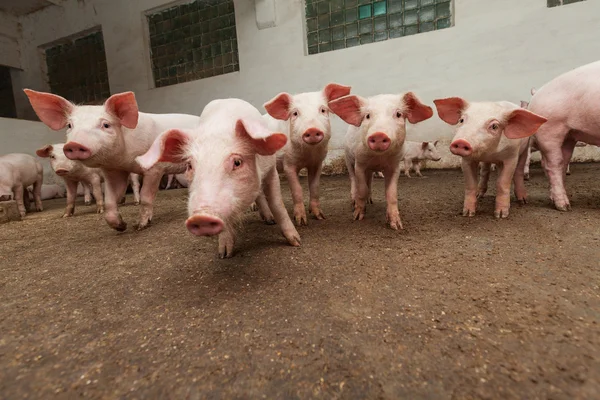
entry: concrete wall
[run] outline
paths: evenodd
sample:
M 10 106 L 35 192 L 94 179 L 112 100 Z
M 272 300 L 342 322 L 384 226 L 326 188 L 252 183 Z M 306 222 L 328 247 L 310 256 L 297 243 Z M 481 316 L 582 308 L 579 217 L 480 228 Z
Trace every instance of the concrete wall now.
M 8 66 L 14 68 L 21 68 L 20 55 L 20 39 L 21 31 L 18 19 L 17 17 L 0 11 L 0 65 Z
M 296 92 L 319 89 L 331 81 L 352 85 L 353 91 L 364 96 L 387 92 L 415 91 L 427 104 L 440 97 L 461 96 L 471 100 L 528 100 L 531 86 L 538 87 L 559 74 L 583 64 L 597 60 L 600 54 L 600 1 L 592 0 L 548 9 L 545 0 L 455 0 L 455 26 L 447 29 L 310 56 L 306 55 L 303 13 L 304 2 L 300 0 L 276 0 L 276 27 L 261 30 L 257 28 L 254 0 L 236 0 L 235 4 L 240 63 L 239 72 L 172 86 L 153 89 L 143 12 L 171 2 L 163 0 L 65 0 L 60 7 L 51 7 L 22 18 L 23 36 L 21 86 L 42 90 L 47 89 L 41 66 L 43 62 L 38 47 L 99 25 L 103 28 L 111 91 L 135 90 L 142 110 L 150 112 L 182 112 L 198 114 L 207 102 L 215 98 L 240 97 L 259 107 L 280 91 Z M 451 128 L 435 118 L 409 128 L 409 140 L 442 139 L 443 148 L 452 136 Z M 343 143 L 345 125 L 335 117 L 332 149 L 339 149 Z M 20 116 L 32 118 L 32 112 L 23 95 L 19 94 L 18 105 Z M 457 166 L 459 159 L 449 155 L 437 167 Z M 600 160 L 600 153 L 591 149 L 593 159 Z M 333 151 L 332 158 L 341 153 Z
M 0 118 L 0 155 L 11 153 L 24 153 L 36 156 L 35 151 L 47 144 L 60 143 L 64 142 L 64 133 L 53 131 L 48 128 L 41 122 L 28 121 L 16 119 Z M 51 183 L 57 182 L 62 184 L 62 180 L 55 175 L 51 169 L 49 164 L 45 159 L 41 159 L 44 169 L 44 183 Z

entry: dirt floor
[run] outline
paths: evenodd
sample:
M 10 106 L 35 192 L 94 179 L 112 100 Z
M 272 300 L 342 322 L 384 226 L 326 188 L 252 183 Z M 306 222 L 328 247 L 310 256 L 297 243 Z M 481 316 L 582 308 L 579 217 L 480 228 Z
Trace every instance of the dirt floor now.
M 511 399 L 600 399 L 600 164 L 574 164 L 567 184 L 574 211 L 564 214 L 551 208 L 547 195 L 547 182 L 540 168 L 534 168 L 528 187 L 532 201 L 524 208 L 513 203 L 509 220 L 494 220 L 492 192 L 482 200 L 477 216 L 470 219 L 461 216 L 463 187 L 460 171 L 424 171 L 426 178 L 399 179 L 400 210 L 405 230 L 399 233 L 386 227 L 383 181 L 375 181 L 374 200 L 364 221 L 352 222 L 347 176 L 322 178 L 323 221 L 312 220 L 300 230 L 304 244 L 299 248 L 288 247 L 275 226 L 266 226 L 250 212 L 233 259 L 218 260 L 215 238 L 195 238 L 185 230 L 185 190 L 162 191 L 158 196 L 152 227 L 140 233 L 132 230 L 138 211 L 131 201 L 121 209 L 131 228 L 121 235 L 111 230 L 92 207 L 79 206 L 73 219 L 61 219 L 65 199 L 45 201 L 46 212 L 29 214 L 24 221 L 0 225 L 0 399 L 37 398 L 262 398 Z M 285 202 L 291 210 L 289 191 L 284 183 Z

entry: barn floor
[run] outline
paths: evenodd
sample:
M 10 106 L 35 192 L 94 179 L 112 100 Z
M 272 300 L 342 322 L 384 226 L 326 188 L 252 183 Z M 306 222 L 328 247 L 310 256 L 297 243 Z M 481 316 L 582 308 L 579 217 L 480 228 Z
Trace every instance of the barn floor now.
M 309 227 L 300 228 L 304 246 L 289 248 L 274 226 L 266 226 L 250 213 L 232 259 L 218 260 L 215 238 L 193 238 L 182 225 L 186 215 L 185 190 L 162 191 L 157 198 L 153 226 L 139 233 L 132 230 L 138 211 L 130 202 L 121 209 L 131 228 L 121 235 L 111 231 L 93 207 L 78 206 L 72 219 L 61 219 L 65 199 L 45 201 L 46 212 L 29 214 L 24 221 L 0 225 L 0 398 L 186 398 L 385 398 L 392 399 L 517 398 L 588 399 L 600 397 L 600 164 L 574 164 L 567 182 L 574 210 L 566 214 L 550 208 L 543 171 L 534 168 L 529 186 L 531 204 L 523 207 L 514 204 L 508 220 L 494 221 L 491 193 L 482 201 L 478 216 L 468 219 L 458 215 L 462 207 L 462 178 L 459 171 L 424 171 L 426 178 L 400 179 L 400 208 L 405 230 L 399 233 L 386 228 L 382 180 L 375 181 L 374 200 L 364 221 L 353 223 L 349 203 L 349 184 L 346 176 L 322 178 L 324 221 L 309 220 Z M 284 198 L 290 210 L 290 195 L 284 182 Z

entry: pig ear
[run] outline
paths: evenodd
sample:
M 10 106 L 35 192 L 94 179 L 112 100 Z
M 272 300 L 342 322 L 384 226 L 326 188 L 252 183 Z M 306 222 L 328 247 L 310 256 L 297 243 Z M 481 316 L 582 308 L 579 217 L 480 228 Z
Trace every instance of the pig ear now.
M 122 125 L 129 129 L 133 129 L 137 126 L 139 113 L 138 106 L 133 92 L 125 92 L 111 96 L 104 104 L 106 111 L 116 116 Z
M 189 135 L 184 131 L 177 129 L 171 129 L 159 135 L 152 144 L 149 150 L 143 155 L 136 157 L 136 162 L 145 170 L 152 168 L 155 164 L 159 162 L 180 163 L 184 162 L 183 150 L 189 139 Z
M 53 146 L 51 145 L 47 145 L 43 147 L 37 150 L 36 149 L 36 153 L 39 157 L 44 158 L 48 158 L 53 149 Z
M 287 93 L 280 93 L 274 98 L 268 102 L 264 104 L 264 108 L 265 108 L 269 115 L 276 119 L 283 120 L 288 120 L 290 116 L 290 107 L 292 103 L 292 97 Z
M 324 88 L 323 92 L 328 102 L 332 101 L 341 97 L 349 95 L 351 91 L 351 87 L 347 86 L 340 85 L 335 83 L 330 83 Z
M 448 124 L 452 125 L 456 125 L 459 121 L 462 113 L 468 106 L 468 102 L 462 98 L 456 97 L 434 100 L 435 105 L 437 109 L 439 117 Z
M 347 123 L 359 127 L 361 124 L 363 119 L 363 115 L 361 110 L 364 100 L 358 96 L 354 95 L 349 95 L 329 102 L 328 106 L 331 110 L 334 113 Z
M 532 96 L 535 95 L 536 91 L 537 92 L 536 88 L 531 88 L 531 92 L 530 90 Z
M 527 108 L 529 104 L 528 102 L 524 101 L 520 101 L 520 107 L 526 109 L 527 109 Z
M 425 141 L 423 142 L 422 143 L 422 149 L 424 150 L 428 148 L 428 145 L 429 143 Z
M 25 94 L 27 95 L 34 110 L 42 122 L 52 129 L 57 130 L 63 129 L 68 123 L 68 117 L 75 107 L 72 103 L 60 96 L 48 93 L 40 92 L 28 89 L 24 89 Z
M 540 126 L 547 122 L 547 119 L 524 109 L 515 109 L 509 114 L 507 124 L 504 130 L 504 135 L 510 139 L 518 139 L 531 136 L 536 133 Z
M 275 154 L 279 150 L 287 143 L 287 136 L 282 133 L 274 133 L 268 130 L 266 126 L 260 121 L 247 118 L 243 119 L 239 119 L 236 124 L 236 136 L 249 143 L 253 150 L 260 155 L 266 156 Z
M 430 118 L 433 116 L 433 112 L 432 108 L 424 104 L 418 99 L 414 93 L 409 92 L 404 95 L 403 100 L 408 114 L 407 118 L 410 123 L 415 124 L 421 122 Z

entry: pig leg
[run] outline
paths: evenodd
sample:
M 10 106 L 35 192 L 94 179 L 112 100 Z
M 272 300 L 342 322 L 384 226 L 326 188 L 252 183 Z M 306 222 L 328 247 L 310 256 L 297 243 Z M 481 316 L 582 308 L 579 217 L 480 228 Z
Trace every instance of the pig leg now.
M 355 168 L 354 163 L 350 161 L 348 157 L 346 157 L 346 164 L 349 176 L 351 187 L 351 205 L 353 209 L 355 205 L 356 193 L 356 183 Z
M 368 198 L 369 192 L 368 183 L 369 177 L 369 173 L 372 177 L 372 171 L 367 170 L 358 164 L 357 164 L 355 168 L 356 193 L 353 216 L 355 220 L 360 220 L 364 219 L 365 214 L 366 210 L 366 202 Z M 387 181 L 388 172 L 384 173 L 386 181 Z
M 173 174 L 169 174 L 167 178 L 167 183 L 165 189 L 166 190 L 167 190 L 171 187 L 174 177 L 174 175 Z
M 82 183 L 84 191 L 84 204 L 87 206 L 91 205 L 91 195 L 90 186 L 89 184 L 84 182 L 85 183 Z
M 98 178 L 92 181 L 91 184 L 91 188 L 93 195 L 96 200 L 97 213 L 100 214 L 104 212 L 104 200 L 102 190 L 101 181 L 99 177 Z
M 511 182 L 513 179 L 517 165 L 518 160 L 513 158 L 512 160 L 507 160 L 502 164 L 497 166 L 499 171 L 496 184 L 496 198 L 494 216 L 497 218 L 507 218 L 509 214 L 510 204 L 510 196 Z
M 286 164 L 284 164 L 284 171 L 288 180 L 288 184 L 291 190 L 294 207 L 294 218 L 297 225 L 307 225 L 307 218 L 305 209 L 303 201 L 303 197 L 302 188 L 299 180 L 297 168 Z
M 308 169 L 308 175 L 310 198 L 310 212 L 319 220 L 326 219 L 320 207 L 319 192 L 319 186 L 321 173 L 322 169 L 322 165 L 318 164 L 316 168 L 312 167 Z
M 483 198 L 486 192 L 487 192 L 490 173 L 491 167 L 491 163 L 485 163 L 481 162 L 480 165 L 480 179 L 478 184 L 477 195 L 476 194 L 477 199 Z
M 567 132 L 567 128 L 560 124 L 555 124 L 547 127 L 545 123 L 538 131 L 537 136 L 538 142 L 538 146 L 544 160 L 543 165 L 545 172 L 549 179 L 550 183 L 550 197 L 557 209 L 561 211 L 569 211 L 571 207 L 564 185 L 565 164 L 570 160 L 564 160 L 564 152 L 557 142 L 564 142 Z
M 77 190 L 78 182 L 70 180 L 65 180 L 65 184 L 67 193 L 67 205 L 64 213 L 62 217 L 65 218 L 70 217 L 74 214 L 76 195 L 77 197 Z
M 462 215 L 471 217 L 475 215 L 476 211 L 477 197 L 477 175 L 479 164 L 477 161 L 470 161 L 463 159 L 462 162 L 462 167 L 465 180 L 465 192 L 463 210 Z
M 139 175 L 135 174 L 131 173 L 133 174 L 130 174 L 131 184 L 133 192 L 134 198 L 134 204 L 139 206 L 140 202 L 140 186 Z M 170 175 L 168 176 L 172 177 L 175 175 Z
M 367 204 L 373 204 L 372 195 L 372 185 L 374 173 L 372 172 L 370 172 L 367 180 L 368 192 Z
M 570 171 L 569 167 L 572 156 L 574 149 L 576 146 L 577 141 L 569 137 L 567 137 L 563 143 L 561 150 L 562 150 L 563 156 L 563 165 L 565 165 L 565 173 L 566 175 L 570 175 Z
M 124 171 L 112 170 L 103 170 L 105 177 L 105 219 L 109 226 L 118 231 L 126 231 L 127 225 L 123 220 L 118 210 L 117 202 L 123 197 L 128 185 L 128 173 Z
M 404 173 L 406 177 L 410 178 L 410 171 L 412 163 L 412 160 L 411 160 L 407 158 L 404 161 Z
M 423 176 L 420 171 L 420 161 L 416 160 L 413 163 L 413 168 L 415 172 L 415 174 L 419 177 L 423 177 Z
M 257 198 L 255 203 L 258 209 L 261 219 L 268 225 L 272 225 L 276 224 L 275 220 L 263 191 L 262 190 Z
M 235 242 L 235 233 L 232 226 L 227 223 L 224 229 L 218 236 L 218 246 L 219 258 L 223 259 L 232 257 L 233 253 L 233 249 Z
M 528 152 L 530 148 L 528 144 L 526 149 L 521 149 L 519 154 L 518 161 L 514 174 L 513 180 L 514 184 L 514 191 L 516 199 L 523 205 L 527 203 L 527 193 L 525 185 L 525 170 L 527 163 L 530 158 L 530 153 Z
M 29 189 L 25 187 L 23 187 L 24 192 L 23 199 L 24 206 L 26 210 L 26 212 L 30 212 L 31 208 L 31 200 L 29 196 Z
M 141 201 L 140 214 L 140 221 L 137 227 L 137 230 L 141 230 L 147 227 L 151 222 L 153 214 L 153 202 L 159 189 L 160 184 L 162 177 L 162 170 L 156 170 L 150 169 L 144 176 L 144 183 L 141 188 L 140 197 Z
M 397 187 L 400 171 L 398 165 L 395 169 L 389 169 L 385 171 L 386 200 L 387 204 L 386 221 L 389 223 L 391 228 L 395 230 L 403 229 L 398 207 L 398 191 Z
M 43 170 L 38 173 L 37 181 L 33 184 L 33 194 L 36 206 L 36 211 L 43 211 L 43 208 L 41 196 L 41 192 L 43 181 Z
M 17 204 L 17 207 L 21 216 L 21 217 L 25 217 L 26 213 L 26 211 L 24 203 L 24 189 L 23 185 L 19 184 L 13 188 L 14 198 Z
M 530 178 L 530 166 L 532 150 L 532 139 L 531 137 L 528 141 L 527 149 L 526 158 L 524 169 L 524 180 L 529 180 Z
M 300 246 L 301 242 L 300 236 L 290 218 L 287 212 L 281 196 L 280 180 L 276 169 L 273 169 L 265 178 L 264 193 L 270 210 L 272 210 L 274 219 L 281 229 L 284 236 L 290 245 L 295 246 Z

